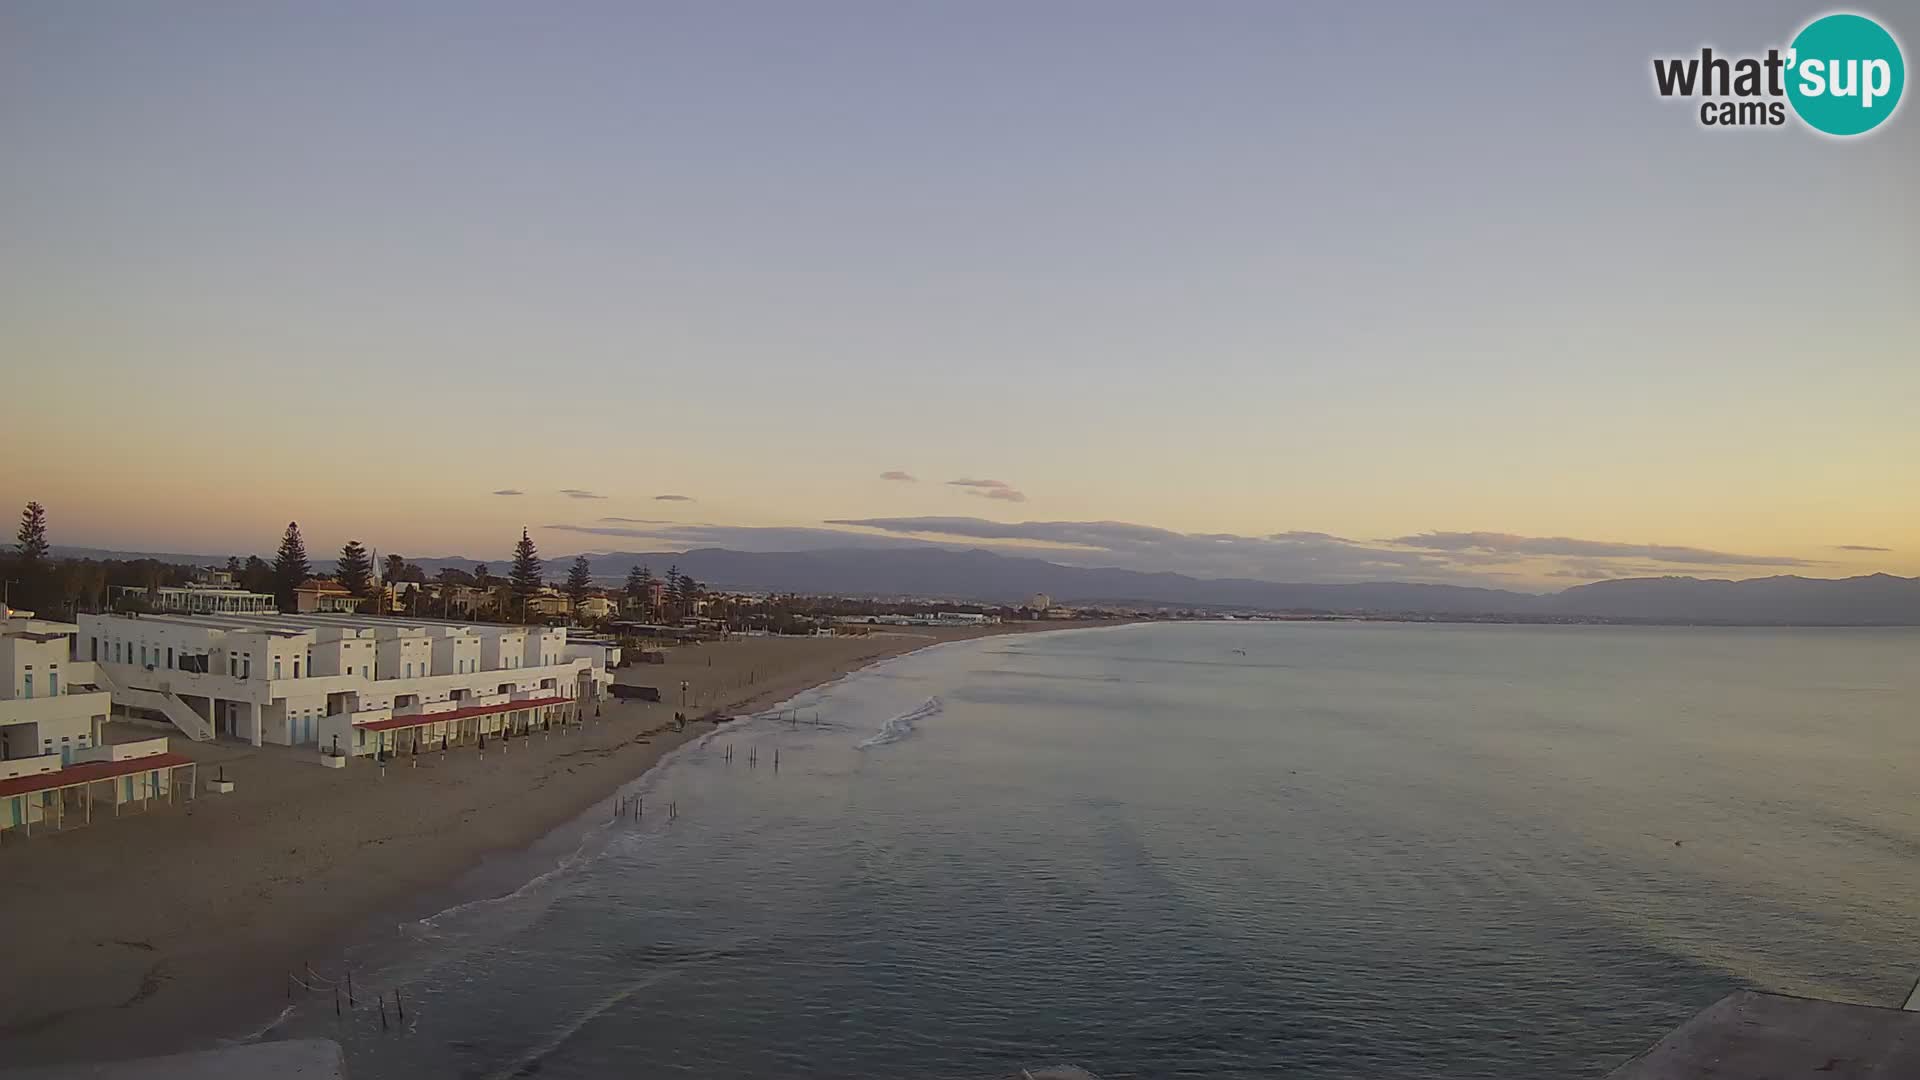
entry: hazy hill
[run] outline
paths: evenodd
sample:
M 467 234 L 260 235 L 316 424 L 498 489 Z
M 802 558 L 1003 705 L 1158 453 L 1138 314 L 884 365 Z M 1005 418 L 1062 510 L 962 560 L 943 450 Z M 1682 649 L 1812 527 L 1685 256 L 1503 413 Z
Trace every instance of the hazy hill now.
M 1920 625 L 1920 579 L 1878 574 L 1837 580 L 1782 576 L 1734 581 L 1671 577 L 1612 580 L 1573 587 L 1544 599 L 1552 612 L 1612 618 L 1757 624 L 1788 623 L 1803 625 Z
M 745 552 L 711 547 L 680 552 L 616 552 L 589 555 L 595 576 L 607 585 L 623 580 L 630 566 L 645 563 L 660 577 L 671 564 L 710 586 L 744 590 L 1019 603 L 1038 592 L 1067 604 L 1100 602 L 1306 612 L 1567 618 L 1772 625 L 1920 625 L 1920 580 L 1882 574 L 1835 580 L 1783 576 L 1736 581 L 1667 577 L 1603 581 L 1545 595 L 1486 588 L 1394 582 L 1339 584 L 1281 583 L 1241 579 L 1203 579 L 1175 573 L 1067 566 L 1041 559 L 929 546 L 921 547 L 839 549 L 787 552 Z M 182 563 L 221 564 L 226 557 L 55 548 L 58 554 L 121 558 L 152 557 Z M 448 565 L 469 571 L 477 560 L 463 556 L 409 559 L 431 574 Z M 573 555 L 547 557 L 547 579 L 561 580 Z M 498 557 L 485 560 L 495 576 L 505 575 L 510 560 Z M 314 559 L 315 571 L 330 571 L 332 560 Z

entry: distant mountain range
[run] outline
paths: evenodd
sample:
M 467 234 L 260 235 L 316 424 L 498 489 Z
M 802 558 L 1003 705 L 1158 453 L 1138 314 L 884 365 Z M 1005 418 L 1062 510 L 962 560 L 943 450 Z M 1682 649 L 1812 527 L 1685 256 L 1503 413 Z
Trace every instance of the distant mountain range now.
M 1837 580 L 1782 576 L 1735 581 L 1672 577 L 1608 580 L 1543 595 L 1487 588 L 1395 582 L 1336 584 L 1281 583 L 1243 579 L 1202 579 L 1180 574 L 1068 566 L 1036 558 L 928 546 L 923 548 L 845 549 L 756 553 L 709 547 L 682 552 L 589 553 L 595 577 L 604 583 L 618 583 L 632 565 L 648 565 L 659 576 L 671 565 L 709 585 L 738 590 L 859 596 L 931 598 L 1017 604 L 1040 592 L 1060 603 L 1200 607 L 1229 611 L 1256 610 L 1390 615 L 1595 619 L 1629 621 L 1755 625 L 1920 625 L 1920 579 L 1879 574 Z M 178 563 L 221 564 L 227 556 L 128 552 L 55 547 L 56 554 L 98 558 L 154 558 Z M 408 560 L 432 574 L 446 566 L 470 571 L 477 559 L 446 556 Z M 574 555 L 546 558 L 547 578 L 560 579 Z M 491 572 L 504 576 L 508 560 L 489 559 Z M 331 571 L 331 560 L 314 560 L 316 571 Z

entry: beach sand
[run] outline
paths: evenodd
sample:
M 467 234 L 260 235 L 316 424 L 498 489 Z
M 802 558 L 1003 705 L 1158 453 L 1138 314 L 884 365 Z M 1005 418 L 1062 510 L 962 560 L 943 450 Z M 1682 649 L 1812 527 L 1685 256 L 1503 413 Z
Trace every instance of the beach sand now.
M 0 924 L 0 1059 L 11 1065 L 116 1058 L 201 1048 L 266 1024 L 285 1001 L 286 974 L 324 963 L 381 916 L 419 917 L 455 901 L 454 887 L 489 859 L 520 851 L 584 815 L 675 747 L 712 729 L 707 722 L 672 731 L 682 679 L 689 683 L 687 714 L 740 713 L 766 707 L 867 664 L 942 641 L 1065 625 L 1051 623 L 979 628 L 894 628 L 866 637 L 741 639 L 673 648 L 665 665 L 636 664 L 618 672 L 618 682 L 659 687 L 663 702 L 611 701 L 580 732 L 514 740 L 504 752 L 491 743 L 483 757 L 469 747 L 389 763 L 384 779 L 372 759 L 356 759 L 341 771 L 321 767 L 313 749 L 172 740 L 173 748 L 201 760 L 202 787 L 223 766 L 236 791 L 137 811 L 62 833 L 9 841 L 0 857 L 10 916 Z M 153 737 L 152 729 L 115 723 L 117 740 Z

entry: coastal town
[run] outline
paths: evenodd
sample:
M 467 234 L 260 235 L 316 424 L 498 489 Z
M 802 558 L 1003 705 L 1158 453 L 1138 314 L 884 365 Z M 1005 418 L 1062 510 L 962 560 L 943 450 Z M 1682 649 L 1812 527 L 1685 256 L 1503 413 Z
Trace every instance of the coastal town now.
M 0 857 L 10 878 L 74 901 L 0 932 L 15 975 L 0 996 L 0 1033 L 33 1057 L 71 1057 L 87 1045 L 88 1016 L 112 1008 L 127 1050 L 167 1051 L 231 1021 L 203 1013 L 203 1002 L 241 988 L 237 1017 L 277 1000 L 289 970 L 366 915 L 447 881 L 495 850 L 531 843 L 576 819 L 687 740 L 867 664 L 945 640 L 1087 624 L 1099 617 L 1035 596 L 1022 606 L 756 594 L 709 588 L 669 565 L 658 578 L 645 565 L 605 584 L 575 558 L 564 581 L 549 583 L 533 541 L 523 532 L 502 576 L 482 565 L 431 575 L 350 542 L 324 572 L 311 564 L 293 524 L 273 562 L 250 556 L 195 564 L 56 556 L 45 509 L 27 506 L 13 544 L 1 552 L 0 679 Z
M 612 698 L 618 669 L 659 661 L 674 647 L 765 637 L 866 636 L 887 628 L 988 628 L 1008 620 L 1075 619 L 1082 614 L 1037 595 L 1020 609 L 946 608 L 832 598 L 756 595 L 712 590 L 669 566 L 662 577 L 636 565 L 618 588 L 596 582 L 585 556 L 573 560 L 563 585 L 548 583 L 533 539 L 523 530 L 507 575 L 444 568 L 432 579 L 397 554 L 377 562 L 358 541 L 345 544 L 330 575 L 313 572 L 297 524 L 290 524 L 274 561 L 233 556 L 223 566 L 57 559 L 51 553 L 45 509 L 27 505 L 6 567 L 7 603 L 0 611 L 0 838 L 28 838 L 95 822 L 95 802 L 117 817 L 123 807 L 196 799 L 202 783 L 227 794 L 237 781 L 202 775 L 187 746 L 206 743 L 305 750 L 316 768 L 425 750 L 471 750 L 576 726 Z M 636 686 L 635 692 L 658 702 L 661 688 Z

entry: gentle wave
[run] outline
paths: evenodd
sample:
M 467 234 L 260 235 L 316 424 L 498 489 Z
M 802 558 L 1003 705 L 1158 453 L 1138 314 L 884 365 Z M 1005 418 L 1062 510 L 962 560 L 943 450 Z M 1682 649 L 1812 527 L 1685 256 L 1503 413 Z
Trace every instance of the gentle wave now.
M 940 714 L 943 708 L 941 701 L 936 695 L 914 709 L 888 719 L 877 732 L 856 744 L 856 748 L 865 749 L 894 743 L 912 734 L 918 721 Z
M 611 818 L 589 828 L 573 850 L 559 859 L 555 866 L 531 878 L 514 890 L 503 894 L 478 897 L 456 904 L 402 927 L 401 932 L 432 933 L 447 916 L 516 900 L 575 869 L 584 867 L 603 852 L 610 833 L 621 822 Z M 720 735 L 764 716 L 742 716 L 717 724 L 714 729 L 667 752 L 639 775 L 617 789 L 608 801 L 616 803 L 632 796 L 650 794 L 670 767 L 683 756 L 690 756 L 704 749 Z

